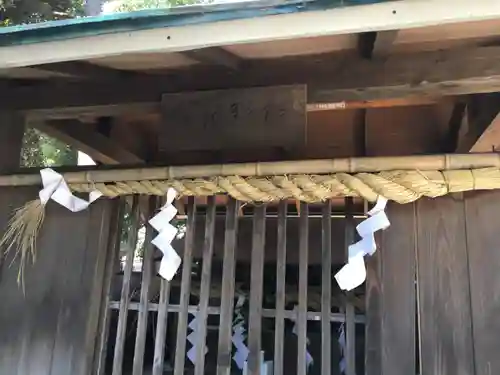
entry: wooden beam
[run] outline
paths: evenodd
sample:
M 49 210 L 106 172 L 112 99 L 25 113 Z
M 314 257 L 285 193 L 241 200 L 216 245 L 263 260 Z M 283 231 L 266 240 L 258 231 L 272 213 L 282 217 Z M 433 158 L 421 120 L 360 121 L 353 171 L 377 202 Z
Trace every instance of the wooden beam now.
M 50 136 L 54 137 L 74 147 L 90 156 L 93 160 L 107 164 L 137 164 L 144 163 L 145 159 L 123 148 L 119 145 L 109 138 L 93 130 L 91 125 L 87 125 L 75 120 L 66 120 L 64 121 L 54 121 L 35 123 L 32 124 L 37 128 Z
M 132 73 L 118 70 L 97 65 L 82 61 L 75 61 L 71 62 L 65 62 L 46 64 L 36 65 L 32 68 L 49 72 L 57 73 L 79 78 L 89 79 L 110 80 L 116 80 L 124 78 Z
M 208 47 L 204 48 L 195 50 L 183 51 L 182 54 L 187 57 L 191 59 L 207 65 L 219 65 L 234 70 L 238 70 L 242 63 L 242 59 L 234 54 L 223 48 L 217 47 Z
M 145 77 L 119 80 L 113 83 L 71 83 L 54 85 L 50 84 L 15 88 L 3 93 L 0 109 L 27 111 L 32 117 L 55 116 L 69 111 L 74 115 L 80 112 L 90 113 L 94 107 L 100 109 L 101 116 L 104 108 L 114 112 L 136 110 L 143 106 L 149 109 L 159 104 L 163 93 L 181 92 L 303 83 L 308 84 L 308 103 L 330 103 L 410 97 L 431 97 L 500 91 L 500 46 L 442 51 L 420 52 L 412 54 L 391 55 L 385 60 L 354 60 L 338 71 L 331 63 L 333 56 L 329 55 L 251 62 L 237 74 L 224 68 L 192 68 L 185 72 L 156 77 Z
M 354 33 L 392 29 L 403 29 L 446 24 L 498 19 L 500 14 L 497 0 L 475 0 L 473 8 L 469 1 L 456 1 L 451 4 L 442 0 L 414 0 L 412 1 L 385 1 L 374 5 L 367 1 L 356 1 L 364 5 L 334 7 L 327 9 L 304 11 L 303 4 L 283 4 L 276 8 L 268 8 L 261 2 L 249 2 L 244 5 L 255 9 L 239 10 L 240 17 L 245 13 L 253 16 L 219 22 L 206 22 L 208 10 L 213 17 L 227 15 L 228 4 L 224 3 L 190 8 L 190 12 L 198 11 L 196 18 L 201 22 L 148 29 L 140 28 L 78 38 L 63 38 L 46 42 L 4 46 L 0 50 L 0 68 L 18 67 L 57 61 L 67 61 L 82 60 L 131 53 L 158 53 L 175 52 L 212 46 L 252 43 L 299 38 Z M 85 48 L 80 47 L 85 42 Z
M 500 111 L 490 124 L 473 145 L 470 149 L 470 152 L 483 152 L 498 151 L 500 144 Z
M 391 30 L 378 32 L 377 31 L 375 40 L 373 46 L 371 56 L 372 59 L 378 59 L 387 58 L 391 52 L 393 44 L 398 34 L 398 30 Z
M 496 151 L 500 145 L 500 93 L 492 93 L 494 94 L 475 95 L 470 98 L 467 104 L 467 117 L 464 121 L 467 128 L 462 130 L 457 147 L 456 152 L 489 152 Z

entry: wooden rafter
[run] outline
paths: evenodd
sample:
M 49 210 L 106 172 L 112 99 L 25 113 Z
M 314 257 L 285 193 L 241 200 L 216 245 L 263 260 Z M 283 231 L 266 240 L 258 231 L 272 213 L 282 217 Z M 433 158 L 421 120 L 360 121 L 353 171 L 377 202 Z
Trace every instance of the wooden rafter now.
M 238 70 L 242 63 L 242 59 L 234 54 L 230 52 L 225 49 L 218 47 L 209 47 L 195 50 L 185 51 L 181 53 L 191 59 L 207 65 L 216 65 L 226 67 L 232 70 Z
M 496 151 L 500 145 L 500 96 L 497 92 L 492 94 L 476 95 L 470 98 L 467 104 L 466 113 L 466 117 L 462 118 L 462 126 L 467 128 L 461 128 L 456 152 L 489 152 Z
M 98 132 L 93 130 L 91 126 L 82 123 L 76 120 L 68 120 L 64 121 L 52 121 L 33 124 L 42 131 L 74 147 L 90 156 L 93 160 L 107 164 L 136 164 L 143 163 L 144 159 L 119 145 L 104 135 Z
M 28 111 L 30 115 L 43 117 L 48 114 L 53 117 L 68 111 L 73 113 L 92 112 L 95 107 L 102 112 L 110 111 L 114 113 L 158 105 L 163 93 L 276 85 L 295 83 L 308 83 L 308 102 L 323 104 L 353 101 L 366 101 L 400 97 L 430 97 L 500 91 L 500 47 L 479 47 L 465 50 L 438 51 L 399 55 L 391 55 L 385 60 L 354 60 L 340 70 L 331 67 L 332 55 L 253 62 L 237 74 L 225 68 L 203 68 L 157 77 L 145 77 L 102 83 L 59 83 L 15 88 L 4 94 L 0 109 Z
M 62 74 L 78 78 L 101 80 L 118 80 L 124 78 L 128 75 L 130 76 L 130 72 L 126 72 L 89 63 L 82 61 L 76 61 L 72 62 L 65 62 L 46 64 L 33 66 L 35 69 Z

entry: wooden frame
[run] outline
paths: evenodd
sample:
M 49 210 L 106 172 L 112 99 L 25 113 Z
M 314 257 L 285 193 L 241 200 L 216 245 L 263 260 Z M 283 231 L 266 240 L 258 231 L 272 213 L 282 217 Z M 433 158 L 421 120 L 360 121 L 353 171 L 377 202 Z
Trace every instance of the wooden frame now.
M 500 17 L 500 9 L 496 0 L 475 0 L 473 6 L 466 0 L 455 1 L 451 9 L 448 3 L 441 0 L 417 0 L 415 1 L 392 1 L 384 3 L 301 13 L 280 15 L 203 24 L 116 33 L 74 39 L 4 47 L 0 48 L 0 68 L 10 68 L 58 62 L 89 59 L 119 54 L 149 52 L 174 52 L 234 44 L 306 37 L 419 27 L 447 23 L 466 22 L 491 19 Z M 89 48 L 78 48 L 84 41 Z M 287 27 L 292 24 L 297 26 L 293 28 Z

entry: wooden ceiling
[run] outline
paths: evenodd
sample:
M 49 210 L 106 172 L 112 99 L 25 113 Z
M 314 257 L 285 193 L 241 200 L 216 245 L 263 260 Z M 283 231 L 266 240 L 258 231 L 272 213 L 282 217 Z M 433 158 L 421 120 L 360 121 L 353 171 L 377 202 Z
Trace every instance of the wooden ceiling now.
M 103 163 L 133 164 L 150 161 L 180 164 L 258 160 L 277 160 L 283 158 L 327 158 L 357 155 L 392 155 L 491 150 L 498 143 L 490 126 L 498 124 L 495 120 L 500 104 L 495 92 L 500 90 L 500 20 L 409 29 L 235 45 L 168 54 L 130 54 L 85 61 L 66 62 L 0 71 L 4 78 L 0 83 L 0 110 L 19 111 L 25 115 L 29 123 L 73 145 Z M 162 94 L 196 91 L 283 85 L 307 84 L 307 127 L 305 148 L 295 155 L 283 155 L 272 149 L 221 151 L 217 153 L 195 152 L 167 155 L 158 151 L 158 131 L 164 124 L 159 110 Z M 480 138 L 485 130 L 494 136 Z M 475 144 L 481 138 L 481 148 Z

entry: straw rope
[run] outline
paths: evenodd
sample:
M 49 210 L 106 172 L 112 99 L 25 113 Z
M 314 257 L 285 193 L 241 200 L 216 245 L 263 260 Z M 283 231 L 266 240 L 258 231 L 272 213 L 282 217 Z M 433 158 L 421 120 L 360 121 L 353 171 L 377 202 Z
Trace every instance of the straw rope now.
M 301 174 L 263 177 L 259 176 L 248 177 L 232 176 L 190 179 L 129 181 L 109 183 L 77 184 L 69 184 L 70 189 L 76 192 L 89 192 L 97 188 L 104 196 L 111 197 L 134 194 L 153 195 L 164 195 L 169 187 L 173 187 L 182 196 L 208 196 L 218 194 L 227 194 L 238 200 L 246 202 L 269 202 L 289 198 L 311 203 L 335 197 L 350 196 L 360 197 L 374 202 L 379 194 L 398 203 L 410 203 L 422 197 L 438 197 L 449 193 L 473 190 L 487 190 L 500 188 L 500 168 L 482 168 L 440 171 L 410 171 L 406 170 L 386 171 L 375 173 L 358 173 L 354 174 L 340 173 L 321 175 L 313 175 Z

